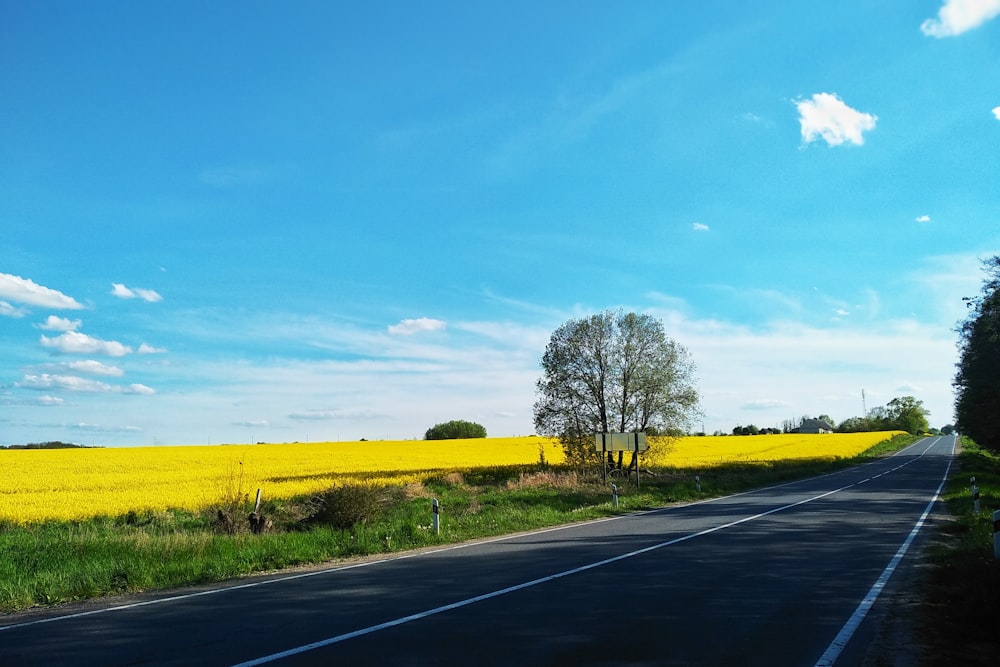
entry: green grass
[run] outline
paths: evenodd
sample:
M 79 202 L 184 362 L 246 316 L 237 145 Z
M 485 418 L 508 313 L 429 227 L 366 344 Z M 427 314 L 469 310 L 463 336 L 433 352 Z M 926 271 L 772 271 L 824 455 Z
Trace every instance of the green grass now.
M 969 440 L 963 439 L 962 447 L 943 495 L 951 520 L 941 532 L 930 551 L 931 563 L 924 600 L 921 633 L 931 649 L 925 664 L 931 667 L 950 665 L 995 665 L 1000 654 L 1000 602 L 1000 562 L 994 558 L 992 513 L 1000 508 L 1000 455 L 981 449 Z M 970 480 L 974 476 L 980 491 L 980 513 L 974 512 Z
M 35 606 L 50 605 L 122 593 L 131 593 L 213 582 L 289 567 L 453 543 L 723 495 L 829 472 L 902 448 L 917 438 L 899 437 L 853 459 L 795 461 L 759 464 L 743 463 L 705 469 L 659 470 L 643 475 L 639 490 L 633 481 L 618 480 L 619 508 L 613 509 L 609 486 L 598 477 L 582 478 L 576 470 L 545 465 L 494 467 L 430 475 L 418 488 L 383 488 L 366 521 L 341 530 L 316 521 L 317 497 L 265 502 L 261 512 L 273 522 L 270 530 L 252 535 L 245 526 L 233 535 L 222 528 L 242 525 L 252 508 L 224 506 L 196 514 L 177 511 L 135 513 L 120 517 L 101 517 L 83 522 L 55 522 L 26 526 L 0 523 L 0 612 L 10 613 Z M 441 504 L 441 534 L 432 532 L 431 497 Z M 219 510 L 232 511 L 234 521 L 227 525 L 217 519 Z M 696 490 L 695 475 L 701 478 L 701 491 Z

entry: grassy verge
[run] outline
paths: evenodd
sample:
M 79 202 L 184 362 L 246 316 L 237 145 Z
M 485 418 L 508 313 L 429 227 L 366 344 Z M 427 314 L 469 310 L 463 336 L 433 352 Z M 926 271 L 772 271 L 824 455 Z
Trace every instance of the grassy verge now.
M 943 497 L 952 520 L 942 530 L 930 552 L 931 565 L 924 599 L 921 635 L 930 647 L 924 664 L 931 667 L 950 665 L 995 665 L 1000 653 L 1000 603 L 1000 562 L 994 558 L 992 513 L 1000 508 L 1000 455 L 981 449 L 965 439 Z M 974 512 L 970 480 L 974 476 L 980 491 L 980 513 Z
M 544 465 L 481 468 L 435 474 L 405 488 L 359 487 L 306 498 L 265 502 L 260 511 L 268 520 L 268 528 L 258 535 L 250 532 L 245 522 L 252 508 L 242 492 L 226 503 L 197 514 L 177 511 L 134 513 L 119 517 L 100 517 L 84 522 L 55 522 L 26 526 L 0 524 L 0 612 L 9 613 L 41 605 L 50 605 L 121 593 L 129 593 L 213 582 L 270 570 L 457 542 L 728 494 L 828 472 L 894 451 L 916 439 L 905 435 L 881 444 L 854 459 L 792 461 L 754 464 L 744 463 L 701 469 L 648 471 L 637 490 L 634 481 L 619 480 L 619 509 L 613 509 L 608 484 L 571 469 Z M 432 532 L 431 498 L 438 498 L 442 510 L 440 535 Z

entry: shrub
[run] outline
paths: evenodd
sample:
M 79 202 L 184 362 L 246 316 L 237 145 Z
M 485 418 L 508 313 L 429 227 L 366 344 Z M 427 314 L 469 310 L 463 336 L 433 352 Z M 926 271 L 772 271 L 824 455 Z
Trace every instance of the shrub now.
M 327 525 L 339 529 L 348 529 L 358 524 L 367 523 L 376 517 L 385 503 L 385 489 L 366 485 L 350 484 L 330 489 L 314 497 L 311 503 L 312 511 L 307 519 L 308 523 Z

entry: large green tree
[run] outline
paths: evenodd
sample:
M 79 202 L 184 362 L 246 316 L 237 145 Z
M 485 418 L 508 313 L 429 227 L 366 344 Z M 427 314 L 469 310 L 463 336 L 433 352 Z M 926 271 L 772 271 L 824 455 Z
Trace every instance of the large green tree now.
M 534 408 L 534 423 L 539 434 L 558 436 L 566 451 L 568 460 L 579 463 L 596 456 L 593 435 L 602 432 L 653 432 L 663 434 L 682 432 L 691 424 L 697 411 L 698 396 L 694 384 L 694 365 L 687 350 L 666 335 L 662 322 L 648 315 L 618 310 L 567 321 L 552 333 L 541 362 L 543 375 L 537 382 L 537 398 Z M 608 464 L 623 468 L 623 455 L 619 453 L 616 462 L 609 452 Z M 628 468 L 639 465 L 634 452 Z
M 924 433 L 929 430 L 929 424 L 927 420 L 928 411 L 923 407 L 923 402 L 911 396 L 893 398 L 886 406 L 887 421 L 886 426 L 891 429 L 905 431 L 914 435 Z
M 981 295 L 965 299 L 969 308 L 968 318 L 958 327 L 960 358 L 954 384 L 956 391 L 956 427 L 959 432 L 970 437 L 983 447 L 1000 452 L 1000 347 L 1000 256 L 995 256 L 983 262 L 986 275 Z

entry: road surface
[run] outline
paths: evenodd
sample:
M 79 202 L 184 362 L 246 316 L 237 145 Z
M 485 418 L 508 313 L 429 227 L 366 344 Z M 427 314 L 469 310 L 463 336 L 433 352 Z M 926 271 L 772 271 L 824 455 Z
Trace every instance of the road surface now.
M 876 631 L 881 589 L 894 585 L 892 574 L 917 549 L 911 547 L 946 478 L 954 449 L 954 437 L 927 438 L 894 456 L 850 470 L 719 499 L 395 557 L 138 598 L 34 612 L 0 619 L 0 662 L 1 666 L 42 665 L 371 665 L 807 665 L 858 665 Z

